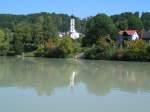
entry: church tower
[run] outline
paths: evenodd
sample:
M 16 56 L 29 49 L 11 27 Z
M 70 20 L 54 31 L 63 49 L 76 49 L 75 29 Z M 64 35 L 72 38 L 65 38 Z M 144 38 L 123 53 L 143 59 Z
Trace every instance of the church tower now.
M 78 39 L 79 37 L 79 33 L 76 31 L 75 26 L 75 19 L 73 17 L 70 21 L 70 37 L 73 39 Z
M 72 18 L 70 22 L 70 32 L 73 32 L 71 33 L 75 32 L 75 19 Z

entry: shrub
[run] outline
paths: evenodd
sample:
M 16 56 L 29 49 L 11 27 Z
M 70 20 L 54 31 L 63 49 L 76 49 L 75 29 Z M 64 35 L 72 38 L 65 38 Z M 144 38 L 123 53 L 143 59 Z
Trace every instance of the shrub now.
M 71 38 L 67 37 L 63 38 L 65 39 L 62 39 L 59 45 L 57 50 L 59 51 L 61 56 L 59 57 L 67 57 L 71 55 L 72 55 L 72 54 L 74 51 L 73 40 Z
M 39 45 L 37 49 L 34 53 L 35 56 L 39 57 L 43 57 L 45 54 L 45 46 L 46 45 L 43 44 Z
M 146 61 L 147 59 L 147 53 L 146 49 L 145 49 L 131 48 L 133 49 L 128 49 L 125 53 L 125 58 L 124 56 L 125 60 L 141 61 Z
M 96 46 L 93 47 L 93 48 L 86 52 L 86 56 L 84 56 L 88 59 L 110 59 L 113 53 L 112 54 L 113 50 L 113 43 L 111 39 L 109 38 L 101 38 L 97 41 Z
M 124 50 L 124 55 L 123 60 L 127 60 L 128 62 L 128 60 L 137 61 L 146 61 L 148 59 L 148 55 L 147 48 L 148 47 L 146 43 L 142 40 L 138 40 L 134 41 L 125 41 L 125 45 L 126 49 L 125 47 L 126 50 Z
M 136 48 L 141 49 L 146 49 L 147 48 L 147 44 L 142 40 L 137 40 L 135 41 L 127 41 L 123 42 L 125 43 L 125 48 L 134 48 L 132 49 Z
M 119 60 L 123 60 L 124 58 L 125 53 L 124 49 L 117 49 L 113 55 L 112 59 Z
M 150 60 L 150 47 L 149 45 L 146 49 L 148 57 L 149 62 Z

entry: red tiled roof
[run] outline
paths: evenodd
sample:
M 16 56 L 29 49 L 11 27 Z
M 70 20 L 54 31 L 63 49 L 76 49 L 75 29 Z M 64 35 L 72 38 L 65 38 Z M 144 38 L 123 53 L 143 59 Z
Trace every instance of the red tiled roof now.
M 138 31 L 135 30 L 127 30 L 123 31 L 120 31 L 119 34 L 122 35 L 125 33 L 130 36 L 134 35 L 134 33 Z

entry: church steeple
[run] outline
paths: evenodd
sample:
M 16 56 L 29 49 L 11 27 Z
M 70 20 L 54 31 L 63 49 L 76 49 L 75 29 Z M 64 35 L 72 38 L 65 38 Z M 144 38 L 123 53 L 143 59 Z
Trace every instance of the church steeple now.
M 75 26 L 75 19 L 73 18 L 71 18 L 70 23 L 70 36 L 72 39 L 76 39 L 79 38 L 79 33 L 76 31 Z
M 73 32 L 71 33 L 75 32 L 75 19 L 73 17 L 70 22 L 70 32 Z

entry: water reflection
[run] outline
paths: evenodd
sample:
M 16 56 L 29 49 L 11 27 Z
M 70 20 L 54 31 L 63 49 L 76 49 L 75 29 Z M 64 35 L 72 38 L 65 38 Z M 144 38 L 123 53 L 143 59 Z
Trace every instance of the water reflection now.
M 75 78 L 77 74 L 76 72 L 73 72 L 70 78 L 70 86 L 72 93 L 75 85 Z
M 0 60 L 0 87 L 16 87 L 24 89 L 28 88 L 33 89 L 37 91 L 38 95 L 48 95 L 48 96 L 52 95 L 55 91 L 55 89 L 59 88 L 70 87 L 71 91 L 73 91 L 73 90 L 76 85 L 77 84 L 81 83 L 85 84 L 86 88 L 87 91 L 92 94 L 100 96 L 106 95 L 110 93 L 112 89 L 116 88 L 120 90 L 121 91 L 132 93 L 143 92 L 148 92 L 150 89 L 150 65 L 149 63 L 119 62 L 97 61 L 85 61 L 63 60 L 48 59 L 32 58 L 27 58 L 23 59 L 17 58 L 11 58 L 1 57 Z

